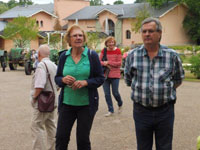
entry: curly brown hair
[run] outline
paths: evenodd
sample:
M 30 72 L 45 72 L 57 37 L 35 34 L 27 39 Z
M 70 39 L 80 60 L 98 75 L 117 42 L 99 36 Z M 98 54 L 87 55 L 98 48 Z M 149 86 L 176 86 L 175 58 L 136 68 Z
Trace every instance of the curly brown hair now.
M 106 48 L 107 46 L 107 42 L 111 40 L 113 40 L 115 44 L 116 47 L 116 41 L 114 37 L 112 36 L 110 36 L 106 38 L 105 43 Z
M 73 30 L 76 29 L 80 29 L 82 31 L 84 39 L 84 44 L 87 40 L 86 33 L 84 31 L 79 25 L 75 24 L 72 25 L 72 26 L 68 28 L 67 33 L 65 35 L 64 39 L 69 45 L 70 47 L 71 45 L 70 36 L 72 35 L 70 35 Z

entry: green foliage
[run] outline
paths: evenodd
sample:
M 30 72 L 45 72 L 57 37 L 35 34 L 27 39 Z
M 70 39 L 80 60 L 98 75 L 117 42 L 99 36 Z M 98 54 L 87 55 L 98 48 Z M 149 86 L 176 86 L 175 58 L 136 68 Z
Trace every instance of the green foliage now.
M 186 50 L 191 52 L 191 54 L 196 55 L 200 50 L 200 46 L 196 45 L 186 45 L 184 46 L 169 46 L 169 48 L 173 48 L 172 49 L 181 51 L 183 54 Z
M 126 51 L 127 53 L 130 49 L 130 48 L 128 45 L 127 47 L 121 48 L 122 56 Z
M 200 150 L 200 136 L 198 136 L 197 141 L 197 150 Z
M 28 40 L 29 41 L 36 39 L 38 31 L 38 27 L 36 23 L 36 20 L 31 18 L 21 17 L 17 17 L 12 21 L 7 24 L 4 30 L 3 35 L 5 39 L 10 39 L 14 41 L 18 41 L 17 47 L 21 47 L 24 48 Z
M 50 46 L 54 48 L 55 49 L 61 49 L 61 37 L 60 33 L 53 33 L 55 34 L 50 34 L 50 37 L 49 42 Z M 48 37 L 45 38 L 45 43 L 47 43 L 48 39 Z
M 136 0 L 135 3 L 140 3 L 147 2 L 147 0 Z
M 99 32 L 87 32 L 87 36 L 88 40 L 87 41 L 87 45 L 90 49 L 94 49 L 94 51 L 97 47 L 99 43 L 100 45 L 101 41 L 102 43 L 103 41 L 105 38 L 106 37 L 101 37 Z
M 190 45 L 187 45 L 183 46 L 168 46 L 168 47 L 173 49 L 176 50 L 187 50 L 189 46 L 190 48 L 191 46 Z
M 18 2 L 15 0 L 10 0 L 6 3 L 0 1 L 0 14 L 16 6 L 21 5 L 26 5 L 24 4 L 28 5 L 32 5 L 33 4 L 32 0 L 21 0 Z
M 158 9 L 165 5 L 168 5 L 169 2 L 172 1 L 179 3 L 182 3 L 186 0 L 145 0 L 145 1 L 150 3 L 152 7 L 156 8 L 157 9 Z
M 146 1 L 150 3 L 152 7 L 157 8 L 161 8 L 162 5 L 169 2 L 169 0 L 148 0 Z
M 115 5 L 119 4 L 123 4 L 125 3 L 121 0 L 118 0 L 113 3 Z
M 50 56 L 49 56 L 51 61 L 55 62 L 55 64 L 58 64 L 59 59 L 58 50 L 54 49 L 53 49 L 51 50 L 50 51 Z
M 9 0 L 7 4 L 9 8 L 10 9 L 18 5 L 19 5 L 17 1 L 15 0 Z
M 136 21 L 135 22 L 131 22 L 131 27 L 132 31 L 135 31 L 133 32 L 138 33 L 141 27 L 141 24 L 143 20 L 151 16 L 146 6 L 145 7 L 145 4 L 143 8 L 139 8 L 136 13 Z
M 1 14 L 9 9 L 7 5 L 3 3 L 0 3 L 0 14 Z
M 185 2 L 188 8 L 188 12 L 185 18 L 184 17 L 183 26 L 184 27 L 191 38 L 191 39 L 199 45 L 200 43 L 200 20 L 196 18 L 200 18 L 200 1 L 194 0 L 185 0 Z
M 195 55 L 191 57 L 189 61 L 191 65 L 192 66 L 187 66 L 186 69 L 189 70 L 190 70 L 190 72 L 194 74 L 197 78 L 198 79 L 200 79 L 200 54 L 196 55 Z
M 33 4 L 32 0 L 19 0 L 19 5 L 23 5 L 27 4 L 28 5 L 32 5 Z
M 94 6 L 103 5 L 103 1 L 101 0 L 90 0 L 90 6 Z

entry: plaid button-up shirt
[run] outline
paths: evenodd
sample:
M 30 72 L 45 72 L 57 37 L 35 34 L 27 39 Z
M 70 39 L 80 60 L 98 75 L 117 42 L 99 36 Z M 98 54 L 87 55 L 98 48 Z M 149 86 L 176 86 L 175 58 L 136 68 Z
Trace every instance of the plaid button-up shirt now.
M 133 101 L 147 107 L 158 107 L 162 105 L 171 101 L 175 102 L 176 98 L 176 87 L 181 84 L 184 77 L 184 72 L 181 61 L 178 54 L 173 50 L 161 45 L 159 50 L 158 55 L 151 60 L 147 53 L 147 52 L 143 45 L 135 49 L 130 52 L 127 57 L 125 67 L 125 80 L 126 84 L 132 88 L 132 92 L 131 97 Z

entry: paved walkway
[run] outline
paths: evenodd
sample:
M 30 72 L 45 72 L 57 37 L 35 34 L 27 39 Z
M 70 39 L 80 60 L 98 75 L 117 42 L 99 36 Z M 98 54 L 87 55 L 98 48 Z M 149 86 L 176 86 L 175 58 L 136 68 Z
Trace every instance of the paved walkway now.
M 31 76 L 26 76 L 23 69 L 15 71 L 9 71 L 7 68 L 6 72 L 0 72 L 0 150 L 31 150 L 31 134 L 30 130 L 31 108 L 29 101 L 29 93 L 31 81 Z M 99 110 L 96 115 L 91 134 L 92 148 L 94 150 L 136 150 L 136 144 L 134 124 L 132 117 L 132 102 L 130 99 L 130 88 L 126 87 L 122 78 L 120 85 L 120 92 L 124 102 L 124 108 L 122 114 L 116 114 L 112 117 L 106 118 L 103 116 L 107 111 L 107 109 L 103 94 L 102 88 L 99 88 L 100 100 Z M 176 105 L 174 136 L 173 149 L 176 150 L 196 150 L 196 139 L 199 134 L 200 136 L 200 83 L 188 82 L 184 82 L 182 86 L 178 88 L 178 97 Z M 73 129 L 72 135 L 69 147 L 69 150 L 76 150 L 75 133 L 75 129 Z M 114 103 L 115 108 L 117 108 L 115 101 Z

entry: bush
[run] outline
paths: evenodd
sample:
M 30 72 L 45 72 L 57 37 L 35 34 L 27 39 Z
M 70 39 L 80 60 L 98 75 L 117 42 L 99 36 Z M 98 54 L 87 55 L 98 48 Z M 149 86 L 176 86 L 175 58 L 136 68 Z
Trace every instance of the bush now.
M 195 55 L 190 58 L 189 61 L 191 65 L 192 66 L 187 66 L 186 69 L 189 70 L 190 70 L 190 72 L 194 74 L 197 78 L 198 79 L 200 79 L 200 54 L 196 55 Z

